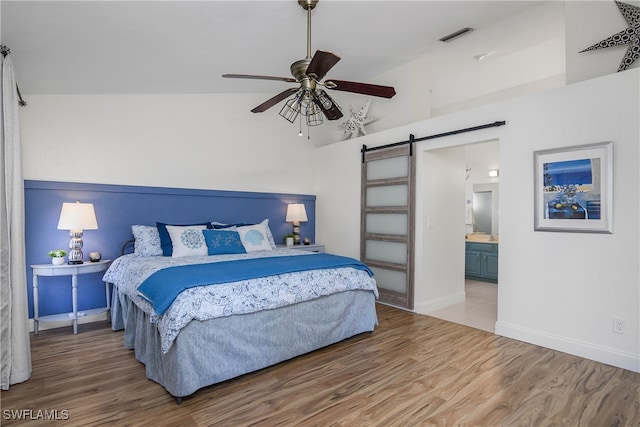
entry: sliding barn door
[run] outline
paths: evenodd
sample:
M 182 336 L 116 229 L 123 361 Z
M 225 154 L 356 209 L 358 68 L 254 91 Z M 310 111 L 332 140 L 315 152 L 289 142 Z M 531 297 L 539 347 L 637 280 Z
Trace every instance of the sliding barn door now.
M 413 310 L 414 217 L 415 191 L 415 157 L 412 152 L 413 143 L 402 145 L 382 148 L 362 149 L 361 228 L 361 258 L 374 272 L 380 295 L 381 302 Z

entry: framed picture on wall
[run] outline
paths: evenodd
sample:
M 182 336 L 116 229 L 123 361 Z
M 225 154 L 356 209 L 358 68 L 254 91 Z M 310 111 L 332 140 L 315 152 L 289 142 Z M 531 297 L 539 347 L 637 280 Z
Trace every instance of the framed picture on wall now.
M 612 146 L 612 142 L 598 143 L 538 151 L 534 151 L 534 231 L 540 231 L 607 233 L 612 233 Z

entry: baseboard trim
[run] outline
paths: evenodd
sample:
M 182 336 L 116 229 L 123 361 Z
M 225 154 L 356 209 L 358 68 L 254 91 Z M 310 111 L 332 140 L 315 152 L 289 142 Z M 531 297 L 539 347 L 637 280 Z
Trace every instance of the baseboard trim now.
M 613 349 L 578 340 L 546 333 L 536 330 L 525 328 L 504 322 L 497 321 L 495 325 L 495 334 L 506 337 L 560 351 L 613 366 L 640 373 L 640 354 L 634 354 Z
M 73 326 L 73 320 L 53 320 L 49 321 L 39 321 L 39 331 L 54 329 Z M 107 313 L 103 312 L 95 315 L 91 315 L 80 317 L 78 319 L 78 325 L 102 321 L 108 321 Z M 31 317 L 28 321 L 29 332 L 33 333 L 35 330 L 34 325 L 34 321 Z
M 464 291 L 454 293 L 447 296 L 424 302 L 416 302 L 414 306 L 414 312 L 421 314 L 427 314 L 455 304 L 461 303 L 465 301 L 466 295 Z

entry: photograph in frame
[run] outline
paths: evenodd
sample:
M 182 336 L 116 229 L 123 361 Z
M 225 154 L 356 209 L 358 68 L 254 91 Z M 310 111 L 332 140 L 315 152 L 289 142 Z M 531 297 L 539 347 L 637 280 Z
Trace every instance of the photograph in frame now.
M 545 231 L 603 233 L 612 233 L 612 142 L 598 143 L 536 151 L 534 153 L 534 231 Z

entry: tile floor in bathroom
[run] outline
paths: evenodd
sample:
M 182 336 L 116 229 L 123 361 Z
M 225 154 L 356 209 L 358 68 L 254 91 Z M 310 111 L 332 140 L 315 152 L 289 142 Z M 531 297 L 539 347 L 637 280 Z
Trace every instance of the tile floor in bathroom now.
M 495 323 L 497 319 L 497 293 L 498 285 L 493 283 L 470 280 L 465 280 L 466 301 L 427 314 L 430 316 L 494 333 L 495 331 Z

